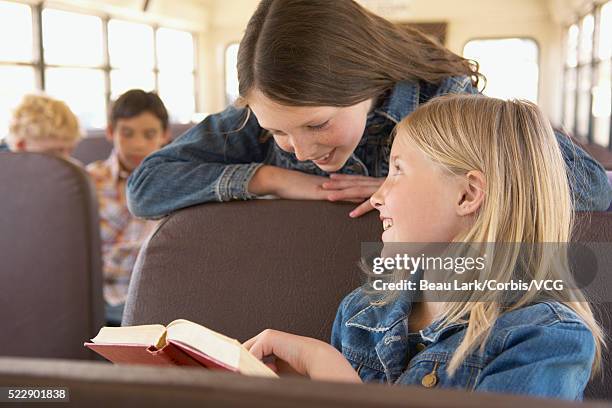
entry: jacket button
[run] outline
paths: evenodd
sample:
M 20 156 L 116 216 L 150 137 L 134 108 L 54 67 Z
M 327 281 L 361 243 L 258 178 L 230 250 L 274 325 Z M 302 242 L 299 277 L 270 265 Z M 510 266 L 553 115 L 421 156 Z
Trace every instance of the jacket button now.
M 426 345 L 422 343 L 417 343 L 416 346 L 417 351 L 419 352 L 423 351 L 426 347 Z
M 421 382 L 423 386 L 427 388 L 431 388 L 435 386 L 437 383 L 438 379 L 435 373 L 436 372 L 433 372 L 428 374 L 423 377 Z

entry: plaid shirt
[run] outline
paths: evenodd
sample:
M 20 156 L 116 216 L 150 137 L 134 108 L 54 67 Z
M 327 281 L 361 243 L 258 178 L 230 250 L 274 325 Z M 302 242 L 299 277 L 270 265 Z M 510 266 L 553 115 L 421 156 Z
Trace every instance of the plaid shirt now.
M 116 305 L 124 303 L 126 299 L 129 282 L 134 264 L 142 243 L 155 226 L 156 222 L 136 218 L 129 211 L 126 204 L 126 181 L 129 175 L 127 171 L 121 169 L 117 155 L 114 150 L 107 160 L 94 162 L 88 165 L 87 170 L 96 186 L 99 207 L 104 279 L 104 297 L 106 302 L 111 305 Z

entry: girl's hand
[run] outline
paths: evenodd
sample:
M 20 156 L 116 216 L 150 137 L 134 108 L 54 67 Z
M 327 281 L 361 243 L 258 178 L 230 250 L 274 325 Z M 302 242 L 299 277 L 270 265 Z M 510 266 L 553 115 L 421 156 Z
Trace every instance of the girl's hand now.
M 346 201 L 362 203 L 352 211 L 349 215 L 354 218 L 362 215 L 374 209 L 370 202 L 370 198 L 380 187 L 386 178 L 377 178 L 357 175 L 339 174 L 334 173 L 330 175 L 330 180 L 322 184 L 323 189 L 330 191 L 328 196 L 328 200 L 333 201 Z
M 364 176 L 339 174 L 331 174 L 329 178 L 304 173 L 299 171 L 286 169 L 269 165 L 264 165 L 257 170 L 250 182 L 248 188 L 249 192 L 258 195 L 274 195 L 284 199 L 308 200 L 348 201 L 361 204 L 348 214 L 353 218 L 358 217 L 374 209 L 368 200 L 384 182 L 384 178 L 376 178 Z
M 328 180 L 328 178 L 304 173 L 299 171 L 286 169 L 270 165 L 264 165 L 257 170 L 250 182 L 248 187 L 248 191 L 257 195 L 274 195 L 281 198 L 299 200 L 327 200 L 327 195 L 329 193 L 322 188 L 322 184 Z
M 361 382 L 360 377 L 340 352 L 327 343 L 314 339 L 274 330 L 266 329 L 256 336 L 243 343 L 244 347 L 260 360 L 267 356 L 275 356 L 276 362 L 270 367 L 279 374 L 295 374 L 305 376 L 318 380 L 353 382 Z

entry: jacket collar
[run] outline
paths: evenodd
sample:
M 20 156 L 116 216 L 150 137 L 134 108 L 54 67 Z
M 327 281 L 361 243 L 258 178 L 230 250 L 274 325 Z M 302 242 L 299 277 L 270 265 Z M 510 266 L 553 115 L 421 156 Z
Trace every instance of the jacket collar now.
M 383 297 L 379 296 L 372 298 L 367 306 L 359 311 L 346 321 L 346 326 L 354 327 L 373 332 L 386 332 L 400 322 L 408 317 L 411 309 L 411 302 L 408 296 L 401 295 L 392 301 L 384 303 L 379 303 Z
M 383 95 L 379 104 L 374 110 L 374 113 L 381 115 L 391 120 L 396 124 L 417 108 L 419 102 L 420 90 L 420 86 L 418 82 L 414 81 L 401 81 L 396 83 L 394 87 Z
M 372 297 L 368 305 L 360 309 L 351 317 L 346 322 L 346 326 L 353 327 L 372 332 L 386 333 L 399 323 L 403 321 L 408 322 L 412 306 L 412 300 L 415 296 L 415 293 L 411 291 L 404 291 L 395 300 L 385 303 L 376 303 L 383 299 L 382 295 Z M 466 326 L 468 322 L 457 322 L 444 326 L 442 320 L 437 320 L 418 332 L 424 340 L 434 343 L 438 341 L 442 335 L 451 330 L 455 330 L 456 328 Z

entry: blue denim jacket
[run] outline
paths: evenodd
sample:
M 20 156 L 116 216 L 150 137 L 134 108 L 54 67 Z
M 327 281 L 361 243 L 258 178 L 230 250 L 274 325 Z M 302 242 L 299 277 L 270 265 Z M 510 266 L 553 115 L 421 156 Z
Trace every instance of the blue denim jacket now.
M 438 321 L 418 332 L 409 332 L 408 328 L 411 306 L 410 295 L 402 294 L 394 301 L 382 306 L 370 305 L 370 297 L 361 287 L 352 292 L 342 301 L 333 325 L 331 342 L 347 359 L 357 371 L 363 381 L 393 384 L 418 385 L 430 388 L 455 388 L 473 391 L 496 392 L 575 400 L 581 400 L 590 375 L 595 352 L 594 338 L 584 323 L 571 309 L 555 301 L 540 302 L 503 314 L 497 319 L 483 350 L 478 349 L 467 356 L 452 377 L 447 374 L 446 367 L 464 335 L 466 323 L 457 323 L 441 328 Z
M 178 209 L 205 202 L 255 198 L 247 189 L 251 178 L 258 168 L 264 164 L 273 165 L 319 175 L 328 175 L 310 161 L 301 162 L 296 159 L 295 155 L 284 151 L 277 146 L 270 133 L 260 127 L 255 116 L 251 114 L 245 122 L 247 111 L 230 106 L 222 112 L 210 116 L 169 145 L 146 158 L 139 168 L 134 171 L 128 181 L 128 207 L 137 217 L 158 218 Z M 377 177 L 387 176 L 392 132 L 396 124 L 423 103 L 436 96 L 449 93 L 477 93 L 468 77 L 449 77 L 438 85 L 421 82 L 406 81 L 397 83 L 393 89 L 382 95 L 373 111 L 368 115 L 364 134 L 353 154 L 339 172 Z M 557 134 L 571 177 L 577 210 L 606 210 L 612 198 L 612 193 L 603 168 L 580 148 L 576 147 L 562 134 Z

